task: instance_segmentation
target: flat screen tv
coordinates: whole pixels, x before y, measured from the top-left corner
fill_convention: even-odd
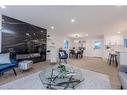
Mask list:
[[[18,55],[19,54],[34,53],[42,51],[46,49],[46,44],[47,34],[47,30],[43,28],[39,27],[36,26],[19,20],[3,15],[2,16],[2,52],[9,52],[11,50],[15,51]]]

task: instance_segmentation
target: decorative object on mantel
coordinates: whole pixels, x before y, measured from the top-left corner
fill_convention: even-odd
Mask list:
[[[50,35],[47,35],[47,37],[50,37]]]
[[[107,48],[105,49],[110,49],[112,48],[108,45],[104,46]]]
[[[52,52],[50,51],[52,50],[47,50],[48,53]]]

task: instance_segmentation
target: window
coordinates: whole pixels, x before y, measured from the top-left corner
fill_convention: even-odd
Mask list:
[[[94,49],[99,49],[103,46],[102,45],[101,41],[95,41],[94,45]]]
[[[127,38],[125,38],[124,41],[124,47],[127,48]]]
[[[64,40],[64,49],[68,49],[69,47],[69,41],[68,40]]]

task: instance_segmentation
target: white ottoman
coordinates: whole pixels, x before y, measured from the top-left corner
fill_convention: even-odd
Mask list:
[[[33,61],[31,60],[27,60],[19,62],[18,66],[19,68],[19,69],[23,70],[27,70],[31,68],[33,63]]]

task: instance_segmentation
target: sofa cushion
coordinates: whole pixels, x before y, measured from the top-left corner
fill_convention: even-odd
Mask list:
[[[123,72],[119,72],[118,74],[122,85],[123,89],[127,89],[127,73]]]
[[[2,53],[4,54],[0,54],[0,64],[10,64],[11,63],[10,60],[10,54],[8,53]]]
[[[5,65],[0,65],[0,71],[6,69],[16,66],[16,64],[3,64]]]

